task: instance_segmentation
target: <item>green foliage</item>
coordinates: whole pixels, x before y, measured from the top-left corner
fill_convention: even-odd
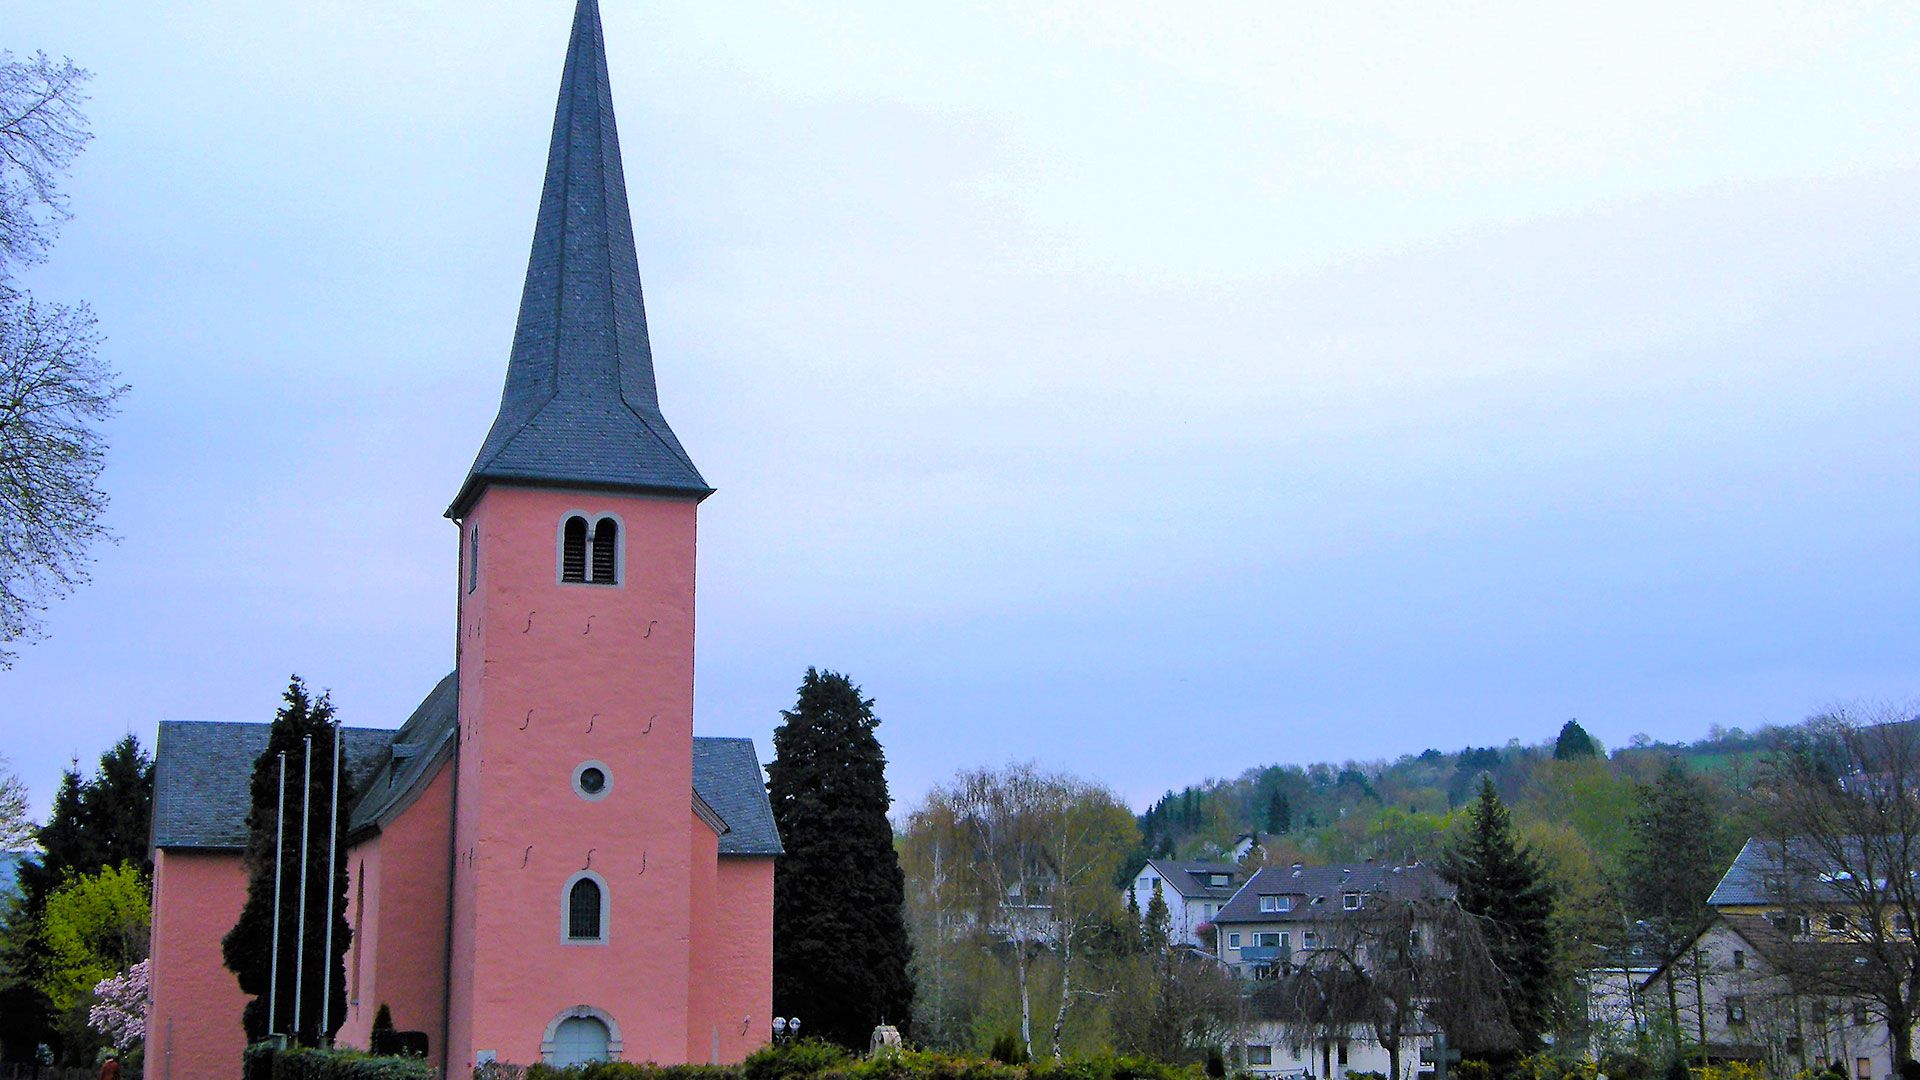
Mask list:
[[[1023,1063],[1026,1059],[1025,1050],[1017,1034],[1013,1032],[1007,1032],[995,1038],[990,1053],[992,1060],[1010,1065]]]
[[[1470,1058],[1466,1058],[1455,1064],[1449,1071],[1450,1080],[1496,1080],[1497,1074],[1493,1066],[1485,1060]]]
[[[42,852],[21,865],[16,902],[0,906],[0,1046],[30,1047],[45,1043],[55,1047],[57,1060],[89,1066],[100,1039],[86,1027],[84,1006],[58,1012],[44,990],[53,974],[42,922],[48,900],[67,881],[128,863],[148,873],[147,849],[152,800],[152,762],[135,738],[127,736],[102,755],[91,777],[82,775],[77,763],[63,773],[47,823],[35,832]]]
[[[321,1043],[322,986],[331,964],[331,999],[326,1008],[330,1036],[345,1016],[347,983],[343,958],[352,937],[347,918],[346,843],[338,844],[339,864],[333,867],[333,891],[328,893],[333,749],[338,730],[329,696],[313,699],[296,675],[283,695],[284,705],[273,718],[267,746],[252,767],[245,862],[249,876],[247,898],[237,925],[222,939],[223,959],[249,998],[242,1019],[251,1039],[267,1036],[270,1011],[267,997],[272,969],[276,830],[284,812],[285,825],[280,912],[280,969],[276,1023],[284,1029],[291,1026],[299,957],[306,956],[300,1032],[286,1031],[304,1046]],[[307,911],[304,943],[297,929],[300,925],[302,805],[308,806]],[[281,778],[279,754],[286,754],[284,808],[278,802]],[[332,956],[322,958],[327,939],[329,910],[332,918]],[[305,793],[307,742],[311,738],[311,779]],[[340,814],[342,841],[348,816]]]
[[[95,985],[146,958],[151,921],[149,887],[140,870],[129,862],[71,879],[49,897],[40,926],[48,957],[39,985],[55,1009],[65,1013],[86,1001]]]
[[[1509,1018],[1523,1053],[1538,1049],[1548,1028],[1554,994],[1553,971],[1554,944],[1550,924],[1553,908],[1553,892],[1536,857],[1518,842],[1509,813],[1489,778],[1483,778],[1476,803],[1470,811],[1466,830],[1446,852],[1437,869],[1456,887],[1460,907],[1490,922],[1489,947],[1496,965],[1505,977]],[[1475,1051],[1502,1050],[1506,1048],[1472,1047]]]
[[[393,1032],[395,1028],[389,1004],[383,1002],[379,1005],[370,1030],[374,1033]]]
[[[785,852],[775,870],[774,1007],[778,1015],[801,1015],[812,1033],[848,1046],[864,1048],[874,1027],[884,1022],[904,1027],[913,1019],[914,985],[908,974],[910,951],[905,920],[904,880],[888,816],[890,800],[872,703],[845,675],[808,668],[794,709],[786,711],[774,737],[775,757],[768,769],[768,793]]]
[[[278,1052],[270,1043],[260,1042],[249,1046],[243,1054],[243,1080],[436,1080],[438,1070],[417,1058],[372,1055],[357,1051],[294,1047]]]
[[[609,1062],[563,1068],[535,1064],[524,1071],[524,1080],[1201,1080],[1207,1074],[1197,1066],[1174,1066],[1145,1058],[1105,1055],[1069,1058],[1061,1062],[1030,1063],[955,1056],[911,1050],[869,1058],[855,1058],[837,1045],[814,1039],[796,1043],[765,1047],[738,1066],[664,1066],[623,1062]],[[1010,1050],[1018,1053],[1018,1039],[1009,1034],[1005,1040]],[[246,1080],[258,1080],[251,1072]]]

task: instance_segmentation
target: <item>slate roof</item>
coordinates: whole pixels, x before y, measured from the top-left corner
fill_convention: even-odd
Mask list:
[[[1231,897],[1239,885],[1246,877],[1245,869],[1234,863],[1219,862],[1185,861],[1155,858],[1148,860],[1148,866],[1154,868],[1165,884],[1186,899],[1226,899]],[[1222,886],[1210,885],[1210,876],[1217,873],[1229,874],[1229,884]]]
[[[719,839],[719,852],[724,855],[778,855],[783,853],[754,744],[747,738],[696,737],[694,741],[693,769],[695,791],[730,827]]]
[[[1260,870],[1241,887],[1215,917],[1215,923],[1284,922],[1306,922],[1338,916],[1342,911],[1342,894],[1352,892],[1408,898],[1423,896],[1452,897],[1455,889],[1424,864],[1401,866],[1371,863],[1290,868],[1271,868]],[[1264,895],[1283,895],[1295,898],[1291,910],[1283,912],[1260,912],[1258,899]]]
[[[1799,904],[1848,903],[1848,896],[1820,881],[1820,867],[1832,867],[1832,862],[1809,844],[1797,841],[1788,843],[1749,838],[1709,897],[1708,906],[1716,907],[1783,904],[1791,901]],[[1851,857],[1853,865],[1863,865],[1865,860]],[[1796,879],[1789,883],[1785,877],[1790,871]]]
[[[152,843],[155,848],[241,850],[245,843],[250,778],[255,761],[268,745],[268,724],[170,721],[161,722],[155,748],[155,787]],[[381,828],[409,804],[451,752],[457,729],[457,684],[452,674],[436,685],[400,729],[347,728],[345,746],[350,834]],[[694,738],[693,743],[693,789],[726,823],[718,847],[722,855],[767,856],[782,854],[755,747],[749,738]]]
[[[184,721],[161,722],[155,746],[154,803],[151,843],[157,848],[235,850],[245,847],[250,778],[255,763],[268,746],[269,725]],[[394,732],[380,729],[345,728],[345,789],[358,793],[384,757]],[[289,778],[297,785],[299,763],[289,756]]]
[[[462,517],[487,481],[499,481],[677,493],[701,499],[712,492],[660,412],[631,220],[611,99],[602,28],[596,0],[581,0],[577,8],[559,95],[540,207],[500,410],[447,516]]]

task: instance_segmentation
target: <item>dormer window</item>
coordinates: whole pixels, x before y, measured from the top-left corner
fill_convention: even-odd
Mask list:
[[[1279,895],[1261,895],[1260,900],[1260,912],[1285,912],[1291,909],[1291,897]]]
[[[618,521],[609,515],[591,521],[585,515],[575,514],[567,517],[562,525],[560,543],[560,582],[614,586],[620,581],[621,546]]]
[[[1210,885],[1213,887],[1224,887],[1228,886],[1230,882],[1229,874],[1219,873],[1210,874]]]
[[[1362,894],[1350,892],[1343,894],[1343,909],[1349,911],[1361,909],[1363,902]]]

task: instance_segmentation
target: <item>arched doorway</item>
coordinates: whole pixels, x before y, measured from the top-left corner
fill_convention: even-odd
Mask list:
[[[575,1016],[563,1020],[556,1030],[553,1041],[552,1064],[560,1067],[605,1061],[609,1059],[610,1034],[606,1026],[596,1018]]]
[[[623,1049],[619,1028],[611,1016],[602,1010],[583,1004],[564,1010],[547,1026],[541,1045],[541,1055],[544,1062],[559,1067],[620,1059]]]

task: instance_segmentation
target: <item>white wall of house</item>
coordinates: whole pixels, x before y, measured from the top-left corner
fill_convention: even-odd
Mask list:
[[[1161,892],[1169,911],[1169,939],[1177,944],[1202,945],[1198,932],[1200,926],[1211,921],[1225,903],[1224,899],[1195,899],[1190,901],[1170,883],[1162,880],[1159,870],[1150,861],[1133,880],[1123,894],[1123,902],[1130,896],[1144,916],[1150,904],[1156,880],[1160,882]]]
[[[1430,1047],[1431,1039],[1427,1035],[1403,1039],[1399,1076],[1391,1071],[1391,1056],[1385,1048],[1371,1039],[1350,1037],[1344,1040],[1316,1040],[1305,1045],[1289,1045],[1279,1024],[1269,1022],[1255,1022],[1249,1029],[1240,1053],[1247,1072],[1263,1076],[1312,1077],[1318,1080],[1335,1080],[1357,1072],[1379,1073],[1395,1080],[1413,1080],[1420,1070],[1419,1057],[1421,1050]]]

